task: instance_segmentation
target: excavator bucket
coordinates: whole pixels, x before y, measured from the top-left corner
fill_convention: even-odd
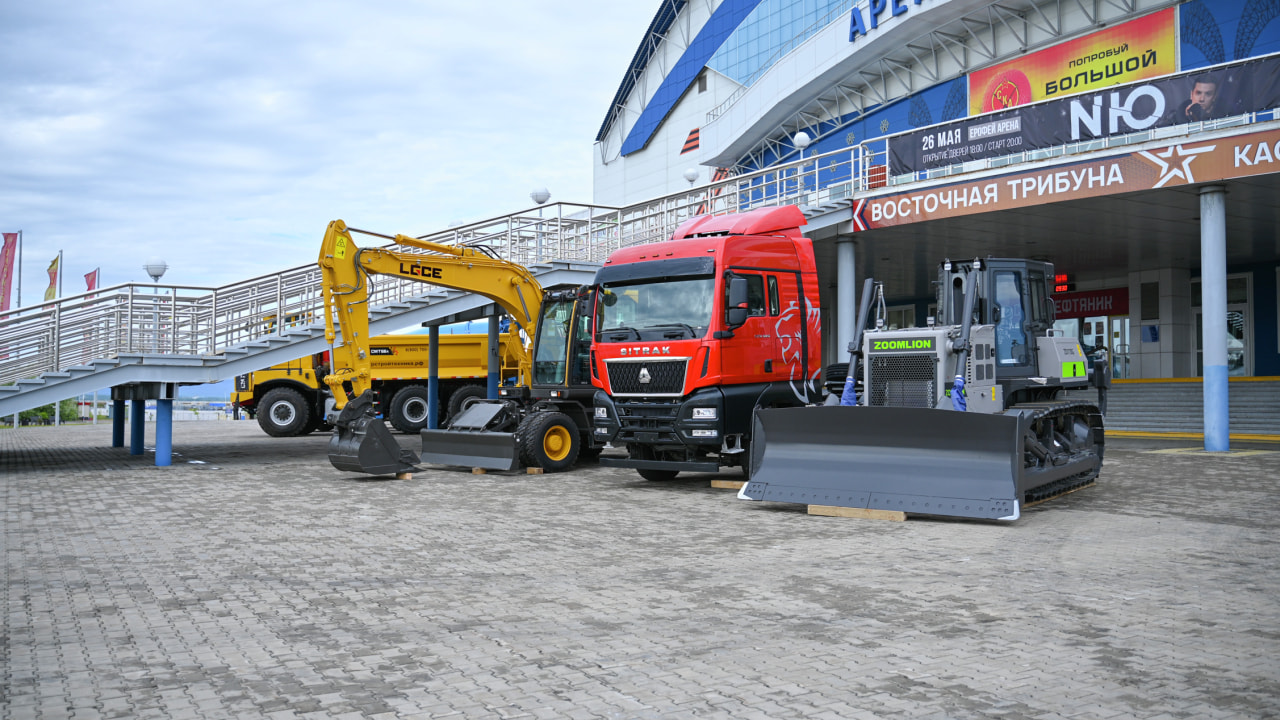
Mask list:
[[[379,475],[408,473],[416,470],[417,456],[410,451],[402,449],[373,408],[372,392],[365,392],[344,407],[334,422],[335,427],[329,443],[329,458],[333,466],[341,470]]]
[[[506,409],[505,404],[490,402],[477,402],[463,412],[451,422],[448,429],[424,429],[420,431],[422,439],[422,461],[427,463],[509,471],[518,469],[520,465],[519,449],[514,434],[487,430]]]
[[[755,469],[738,496],[745,499],[898,511],[915,514],[1005,520],[1018,519],[1023,495],[1023,439],[1029,422],[1018,414],[985,414],[933,409],[886,407],[828,406],[820,407],[764,409],[756,411],[751,466]]]

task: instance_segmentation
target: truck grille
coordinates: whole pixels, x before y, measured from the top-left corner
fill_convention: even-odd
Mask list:
[[[659,361],[607,361],[610,386],[614,395],[682,395],[687,363],[687,358]],[[648,376],[648,382],[642,382],[642,376]]]
[[[870,356],[869,380],[867,389],[869,406],[933,408],[937,395],[936,356],[916,353],[896,355],[892,354]]]

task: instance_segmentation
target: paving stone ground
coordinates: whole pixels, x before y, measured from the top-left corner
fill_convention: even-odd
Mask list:
[[[154,457],[111,448],[107,425],[0,431],[0,496],[3,500],[4,610],[0,678],[0,716],[7,718],[709,718],[1280,718],[1280,453],[1226,456],[1153,451],[1178,446],[1113,439],[1098,486],[1031,509],[1013,524],[917,519],[901,523],[807,516],[802,506],[740,501],[702,475],[649,484],[630,471],[588,465],[568,474],[536,476],[435,469],[403,482],[341,473],[326,462],[327,436],[269,439],[252,422],[176,422],[173,467],[153,467]]]

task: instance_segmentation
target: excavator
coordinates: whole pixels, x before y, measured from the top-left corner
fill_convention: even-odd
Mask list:
[[[554,471],[569,468],[578,457],[600,452],[592,439],[589,409],[594,390],[589,375],[591,289],[585,287],[546,292],[528,269],[479,246],[457,247],[400,235],[391,236],[347,227],[343,220],[335,220],[326,229],[318,261],[321,270],[326,338],[332,348],[333,369],[324,379],[335,400],[328,421],[335,426],[329,445],[329,459],[337,469],[370,474],[408,476],[420,462],[511,470],[523,464]],[[368,302],[372,275],[387,275],[482,295],[498,304],[533,340],[533,348],[519,364],[520,386],[501,388],[497,400],[477,400],[451,421],[449,429],[422,429],[423,456],[401,448],[378,415],[372,384]],[[414,252],[383,247],[358,248],[351,236],[353,232],[387,239]]]

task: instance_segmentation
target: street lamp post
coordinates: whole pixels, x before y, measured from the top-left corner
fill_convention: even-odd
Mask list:
[[[804,156],[804,151],[811,143],[811,138],[805,131],[799,131],[793,137],[793,144],[799,151],[801,164],[797,171],[798,177],[799,187],[802,191],[805,187],[805,183],[803,179],[804,168],[803,164]]]
[[[143,269],[152,279],[154,283],[158,284],[161,278],[168,269],[167,263],[161,258],[157,256],[153,256],[144,264]],[[152,292],[157,298],[154,316],[154,323],[153,328],[155,339],[155,349],[157,353],[161,352],[160,339],[160,313],[158,297],[158,287],[154,287]]]
[[[537,187],[530,193],[530,197],[538,207],[538,215],[539,219],[536,243],[535,262],[541,262],[542,258],[543,231],[542,224],[542,206],[549,201],[551,194],[545,187]]]

